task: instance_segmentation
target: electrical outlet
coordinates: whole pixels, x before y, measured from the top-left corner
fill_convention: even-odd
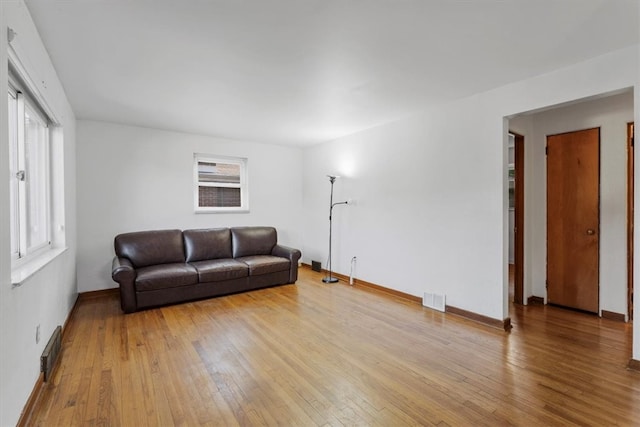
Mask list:
[[[36,344],[38,344],[40,340],[40,324],[38,324],[36,328],[36,335],[35,340],[36,338]]]

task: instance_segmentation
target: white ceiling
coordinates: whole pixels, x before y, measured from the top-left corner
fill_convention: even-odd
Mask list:
[[[91,0],[26,0],[77,117],[208,135],[301,146],[326,141],[403,117],[434,105],[540,74],[639,42],[637,0]]]

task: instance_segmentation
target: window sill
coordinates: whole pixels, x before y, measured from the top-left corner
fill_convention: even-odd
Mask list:
[[[235,213],[250,213],[249,209],[243,209],[239,208],[237,209],[199,209],[195,210],[196,215],[197,214],[214,214]]]
[[[35,274],[67,250],[67,246],[62,248],[52,248],[41,255],[12,270],[11,279],[12,287],[19,287],[29,278]]]

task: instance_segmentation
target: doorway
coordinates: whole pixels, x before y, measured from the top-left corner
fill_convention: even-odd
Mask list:
[[[627,146],[631,132],[627,125],[633,121],[634,101],[634,91],[628,90],[618,93],[581,100],[565,105],[524,113],[508,118],[505,133],[515,132],[524,136],[526,178],[525,183],[524,221],[526,225],[523,235],[524,247],[523,280],[524,296],[523,303],[530,305],[558,303],[548,296],[547,209],[547,156],[545,152],[548,136],[584,129],[600,128],[600,138],[599,214],[597,231],[599,254],[596,259],[598,276],[597,310],[601,316],[620,321],[629,319],[632,300],[632,270],[627,268],[633,256],[631,250],[627,249],[632,232],[627,233],[628,218],[633,218],[631,201],[627,202],[628,192],[633,193],[628,183]],[[515,267],[515,258],[508,254],[505,267],[504,299],[512,303],[515,299],[514,290],[514,274],[507,276],[508,266]],[[506,153],[508,141],[505,134],[505,179],[507,179],[507,164],[516,160],[508,160]],[[505,219],[508,214],[509,200],[505,200]],[[505,182],[505,198],[509,197],[508,190],[509,186]],[[505,234],[509,224],[505,221]]]
[[[524,238],[524,136],[510,131],[509,134],[509,148],[508,166],[509,188],[509,221],[510,231],[509,248],[509,275],[510,287],[509,294],[513,302],[519,304],[523,304],[524,294],[523,282],[524,280]]]
[[[547,136],[547,160],[547,299],[549,303],[594,313],[599,313],[599,246],[600,172],[600,128],[590,129]]]

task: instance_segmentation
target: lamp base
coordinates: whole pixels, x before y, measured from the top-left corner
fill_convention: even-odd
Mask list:
[[[327,276],[322,279],[322,282],[327,283],[337,283],[339,281],[338,278],[335,277],[331,277]]]

